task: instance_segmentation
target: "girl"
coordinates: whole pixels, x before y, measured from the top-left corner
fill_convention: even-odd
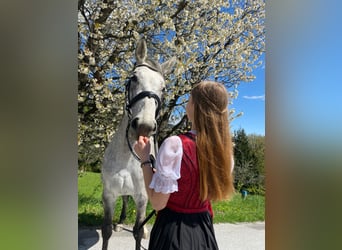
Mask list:
[[[149,244],[149,250],[193,250],[218,249],[212,222],[213,214],[211,202],[229,198],[234,191],[232,174],[233,166],[233,157],[231,136],[229,131],[228,112],[228,95],[225,87],[221,84],[209,81],[204,81],[194,86],[188,103],[186,107],[186,112],[188,119],[191,123],[191,132],[167,138],[162,144],[156,159],[156,173],[151,169],[152,165],[149,154],[151,145],[147,137],[140,136],[134,148],[141,160],[146,190],[152,207],[158,212],[156,220],[151,232]]]

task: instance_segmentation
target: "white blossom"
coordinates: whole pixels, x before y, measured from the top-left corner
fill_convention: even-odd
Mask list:
[[[143,1],[126,0],[109,2],[86,0],[80,8],[78,15],[79,50],[78,58],[79,86],[78,142],[80,157],[87,155],[87,161],[93,159],[100,159],[104,149],[114,132],[123,114],[125,80],[130,76],[134,63],[134,52],[136,41],[142,37],[146,38],[150,57],[156,60],[164,60],[176,55],[178,63],[172,74],[166,78],[168,92],[164,96],[165,103],[176,102],[181,105],[169,107],[165,104],[162,108],[161,115],[166,114],[160,122],[160,130],[166,133],[171,130],[167,123],[171,118],[177,122],[184,113],[184,106],[192,84],[204,79],[212,79],[216,78],[224,84],[229,90],[231,103],[237,97],[239,84],[245,81],[252,81],[254,77],[252,69],[261,65],[259,59],[265,48],[264,26],[265,10],[265,0],[247,1],[245,6],[242,1],[211,0],[181,1],[151,0],[148,5]],[[234,110],[230,110],[230,119],[237,117]],[[103,10],[109,8],[108,16]],[[224,13],[221,9],[229,10]],[[161,133],[160,137],[165,136]]]

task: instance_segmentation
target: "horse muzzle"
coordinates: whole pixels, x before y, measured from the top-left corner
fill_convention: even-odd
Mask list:
[[[149,121],[144,121],[140,118],[138,116],[131,121],[131,126],[135,132],[136,134],[136,138],[138,138],[140,136],[150,136],[156,133],[157,128],[157,124],[155,120]]]

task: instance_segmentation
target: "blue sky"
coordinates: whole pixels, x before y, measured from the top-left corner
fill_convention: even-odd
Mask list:
[[[256,77],[254,81],[247,83],[242,82],[238,87],[239,94],[237,98],[233,100],[233,104],[229,107],[235,109],[236,114],[243,112],[243,115],[235,119],[231,122],[232,132],[241,128],[245,130],[246,134],[254,134],[265,135],[265,62],[263,65],[256,69],[253,72]],[[264,55],[262,59],[264,62]]]

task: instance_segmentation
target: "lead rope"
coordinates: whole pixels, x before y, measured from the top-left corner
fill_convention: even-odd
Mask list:
[[[153,215],[156,215],[156,210],[153,210],[144,220],[138,228],[138,231],[142,229],[145,224],[151,219]],[[151,153],[150,155],[150,160],[152,165],[152,169],[154,173],[156,169],[155,168],[155,158]],[[149,250],[147,249],[140,244],[140,247],[145,250]],[[155,149],[157,149],[157,144],[155,140]],[[154,137],[155,139],[155,136]]]
[[[131,144],[130,144],[128,136],[129,126],[130,128],[130,124],[128,121],[128,125],[126,129],[126,138],[128,146],[132,154],[136,160],[140,161],[140,159],[139,157],[134,151]],[[152,218],[152,216],[156,214],[156,210],[153,210],[145,219],[138,228],[138,230],[141,230],[144,225]],[[152,169],[154,173],[156,169],[155,166],[155,158],[151,153],[150,155],[150,160],[152,165]],[[157,137],[155,133],[153,136],[155,153],[156,155],[158,151],[158,147],[156,137]],[[140,247],[145,250],[147,250],[145,247],[140,244]],[[132,233],[134,233],[133,231]]]
[[[140,163],[140,159],[139,157],[134,151],[131,144],[130,144],[128,133],[130,125],[130,123],[129,121],[126,129],[126,140],[129,148],[131,152],[135,159],[139,161]]]
[[[153,210],[145,219],[141,224],[138,229],[139,230],[141,230],[144,225],[151,219],[153,215],[156,215],[156,210]],[[150,155],[150,160],[152,165],[152,169],[154,173],[156,171],[155,164],[155,158],[151,153]],[[158,147],[156,139],[156,135],[157,134],[153,135],[154,140],[155,154],[157,154],[158,148]],[[141,245],[141,248],[145,250],[147,250],[146,248]]]

